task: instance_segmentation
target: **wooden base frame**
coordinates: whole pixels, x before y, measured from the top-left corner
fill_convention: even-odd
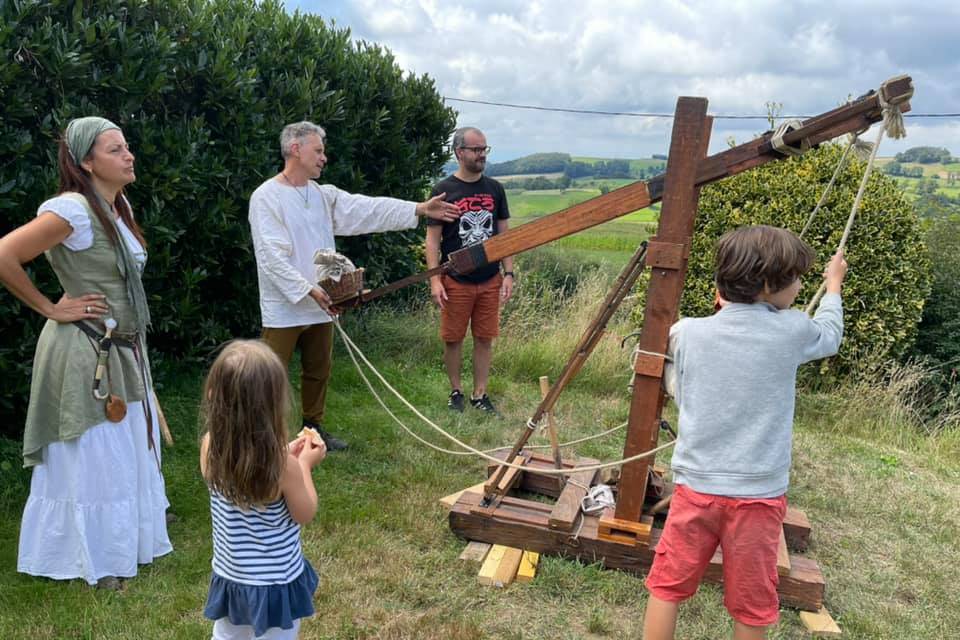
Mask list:
[[[601,563],[604,567],[644,575],[652,564],[656,546],[662,533],[662,520],[657,524],[651,516],[643,516],[641,523],[650,526],[648,543],[611,539],[602,535],[601,517],[578,514],[570,527],[556,525],[556,511],[570,512],[561,503],[553,477],[536,474],[536,469],[553,469],[553,458],[534,453],[528,456],[526,467],[530,470],[520,472],[515,485],[515,492],[558,498],[555,504],[508,495],[502,498],[492,511],[481,506],[483,495],[473,492],[463,492],[450,510],[449,525],[454,533],[465,539],[520,548],[546,555],[565,557],[587,563]],[[825,588],[824,578],[816,562],[795,553],[790,554],[787,571],[781,576],[778,591],[783,605],[807,611],[817,611],[822,607]],[[809,524],[802,512],[790,508],[784,523],[785,542],[790,549],[806,548],[809,538]],[[722,556],[717,552],[703,580],[713,583],[722,583]],[[595,462],[591,460],[564,460],[564,466],[572,468]],[[489,471],[497,470],[497,465],[490,465]],[[666,491],[673,491],[668,483]]]

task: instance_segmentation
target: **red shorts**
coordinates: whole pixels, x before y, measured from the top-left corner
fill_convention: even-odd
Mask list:
[[[446,275],[442,276],[442,283],[448,298],[441,313],[440,336],[444,342],[460,342],[465,338],[468,322],[474,337],[493,339],[499,335],[500,290],[503,277],[499,274],[480,284],[461,283]]]
[[[683,485],[677,485],[671,503],[664,531],[655,549],[655,559],[646,581],[647,588],[656,597],[667,602],[680,602],[694,595],[718,545],[722,549],[723,563],[724,606],[736,621],[749,626],[766,626],[776,623],[779,614],[777,551],[786,510],[786,497],[763,499],[740,499],[699,493]]]

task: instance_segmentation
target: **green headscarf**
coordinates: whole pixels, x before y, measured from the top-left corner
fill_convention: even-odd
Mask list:
[[[97,136],[104,131],[112,129],[121,129],[116,124],[102,117],[91,116],[74,119],[68,124],[65,134],[66,142],[69,153],[77,166],[88,154],[94,143]]]

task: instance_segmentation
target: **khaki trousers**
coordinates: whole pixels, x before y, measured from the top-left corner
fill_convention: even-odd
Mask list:
[[[332,322],[319,324],[280,328],[263,327],[261,339],[273,349],[287,368],[296,348],[300,348],[302,368],[301,381],[301,399],[304,419],[319,424],[323,423],[326,395],[332,367],[332,357],[334,328]]]

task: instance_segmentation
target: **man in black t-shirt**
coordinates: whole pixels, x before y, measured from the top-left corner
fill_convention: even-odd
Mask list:
[[[504,272],[500,274],[500,261],[491,263],[467,274],[450,274],[431,278],[431,296],[441,310],[440,336],[444,343],[444,362],[451,387],[448,404],[451,409],[462,412],[466,405],[461,383],[462,345],[469,323],[473,337],[473,392],[469,403],[474,407],[492,414],[498,413],[486,392],[494,340],[499,335],[499,308],[511,298],[514,283],[513,258],[507,257],[502,260]],[[456,173],[437,183],[431,195],[445,194],[445,201],[456,204],[462,214],[458,221],[447,223],[428,220],[426,241],[426,259],[428,268],[433,268],[446,261],[450,253],[470,245],[480,243],[508,229],[509,212],[504,189],[499,182],[483,175],[489,148],[482,132],[474,127],[463,127],[455,132],[452,146],[459,165]]]

